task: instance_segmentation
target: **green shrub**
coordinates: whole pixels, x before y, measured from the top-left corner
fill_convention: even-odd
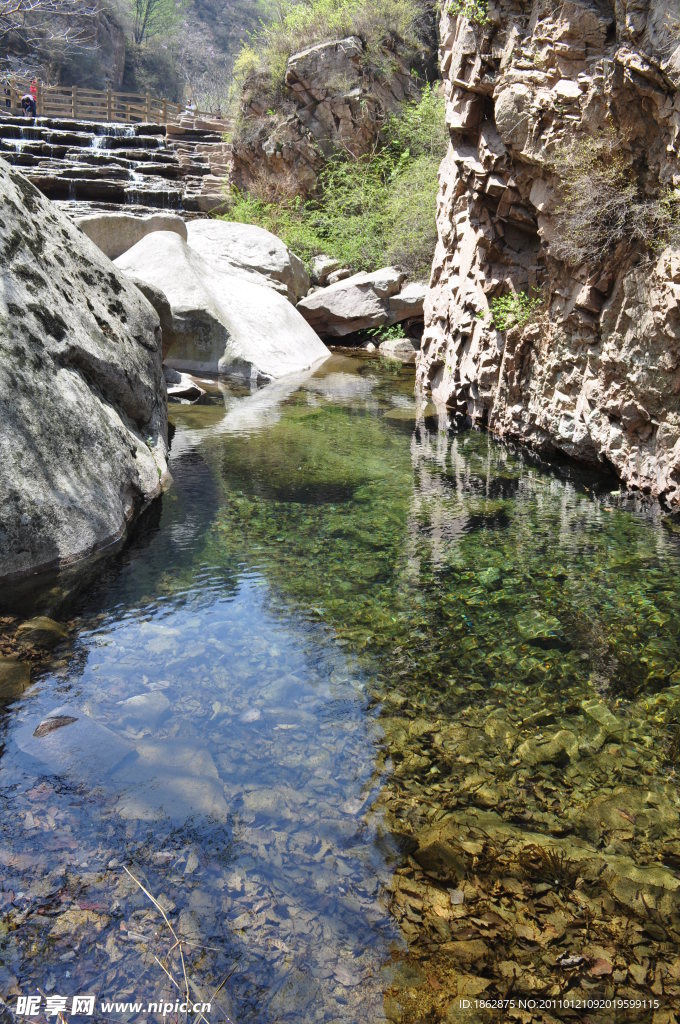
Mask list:
[[[487,0],[454,0],[447,7],[448,13],[455,16],[462,15],[472,22],[482,26],[488,24],[489,20],[488,15]]]
[[[542,297],[536,291],[531,295],[524,291],[510,292],[505,295],[492,298],[490,305],[493,325],[497,331],[506,331],[514,327],[524,327],[534,318],[538,309],[542,303]]]
[[[406,105],[401,115],[390,118],[383,131],[381,149],[374,155],[351,160],[345,153],[328,160],[320,173],[318,194],[311,199],[270,202],[252,195],[235,192],[231,196],[226,217],[231,220],[259,224],[281,237],[289,247],[308,263],[314,255],[325,253],[354,270],[372,270],[390,263],[399,264],[413,277],[429,275],[437,235],[435,218],[438,168],[447,144],[443,99],[427,86],[419,102]]]

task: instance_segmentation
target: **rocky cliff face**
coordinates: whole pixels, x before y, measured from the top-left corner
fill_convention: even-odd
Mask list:
[[[276,114],[270,109],[265,82],[255,75],[248,82],[244,92],[239,132],[234,144],[232,181],[240,189],[255,190],[275,198],[311,192],[325,159],[335,151],[346,152],[355,157],[363,156],[374,147],[385,117],[397,110],[404,100],[417,98],[418,87],[407,63],[394,52],[392,73],[381,80],[367,69],[364,60],[364,44],[360,38],[353,36],[318,44],[291,56],[286,69],[286,93]]]
[[[72,223],[34,187],[0,159],[0,489],[0,580],[15,578],[73,560],[117,540],[144,506],[160,493],[167,470],[167,414],[158,317],[146,299]]]
[[[452,144],[442,166],[438,216],[439,240],[426,309],[426,333],[418,367],[418,385],[459,418],[487,424],[495,433],[524,441],[549,454],[558,450],[585,462],[612,466],[623,481],[676,506],[680,499],[680,252],[656,217],[670,191],[679,186],[680,80],[679,13],[672,0],[618,0],[601,2],[497,0],[483,25],[443,10],[441,56]],[[618,167],[629,184],[630,216],[617,236],[594,189],[592,223],[607,222],[612,241],[588,260],[565,232],[565,196],[580,201],[572,162],[587,153],[594,154],[592,168]],[[492,298],[522,292],[540,299],[536,313],[527,324],[501,332],[489,309]],[[655,249],[637,237],[637,210],[651,216]]]

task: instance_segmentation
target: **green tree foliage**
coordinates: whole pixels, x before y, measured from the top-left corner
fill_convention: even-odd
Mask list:
[[[381,148],[375,155],[354,160],[343,154],[329,160],[321,174],[318,195],[306,201],[297,198],[287,203],[269,203],[251,195],[235,193],[231,198],[227,219],[259,224],[281,237],[291,249],[307,261],[321,253],[332,256],[354,270],[371,270],[387,264],[399,264],[414,277],[429,275],[436,239],[435,218],[438,168],[447,144],[443,99],[427,86],[420,101],[406,106],[401,115],[390,118],[383,131]]]
[[[476,24],[483,26],[489,23],[487,0],[452,0],[447,9],[449,14],[457,16],[461,15],[465,17],[470,21]]]
[[[133,19],[133,33],[134,41],[139,47],[154,37],[175,34],[179,26],[185,5],[184,0],[129,0]]]

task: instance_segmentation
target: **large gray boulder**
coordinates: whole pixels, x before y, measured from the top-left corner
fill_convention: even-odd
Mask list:
[[[241,271],[258,275],[255,283],[268,284],[287,296],[291,302],[295,303],[306,294],[310,286],[309,276],[301,259],[289,250],[282,240],[265,229],[255,225],[213,219],[209,220],[194,220],[187,225],[187,237],[190,246],[216,268],[231,274]]]
[[[118,268],[160,289],[170,302],[173,322],[172,331],[167,343],[166,364],[176,369],[205,373],[219,373],[252,380],[268,380],[306,369],[328,358],[328,349],[290,302],[271,288],[234,272],[226,262],[209,262],[175,233],[159,232],[145,238],[114,262]]]
[[[20,175],[0,159],[0,466],[0,579],[15,578],[77,559],[122,537],[133,517],[159,494],[167,473],[167,418],[158,317],[145,298],[69,220]]]
[[[141,217],[122,212],[95,214],[82,217],[75,220],[78,226],[112,261],[133,246],[142,238],[151,233],[158,231],[174,231],[186,240],[187,234],[187,227],[183,219],[178,214],[153,214]]]
[[[422,317],[426,285],[415,283],[403,286],[406,275],[395,268],[385,268],[371,273],[359,273],[313,292],[298,303],[298,309],[313,328],[322,335],[340,337],[359,331],[392,324],[409,319]]]

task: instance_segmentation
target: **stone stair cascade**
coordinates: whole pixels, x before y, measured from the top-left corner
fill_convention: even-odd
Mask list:
[[[195,202],[200,212],[209,212],[223,205],[225,200],[225,183],[231,175],[232,163],[232,148],[226,138],[230,125],[223,121],[185,115],[177,122],[167,124],[167,141],[176,153],[186,186],[187,199],[191,204]]]
[[[157,209],[175,210],[193,216],[211,212],[224,202],[224,183],[230,168],[230,147],[224,136],[226,124],[186,117],[176,124],[110,124],[80,120],[2,115],[0,119],[0,156],[21,170],[39,190],[79,216],[89,212],[118,209],[123,206],[131,212],[146,212]]]

